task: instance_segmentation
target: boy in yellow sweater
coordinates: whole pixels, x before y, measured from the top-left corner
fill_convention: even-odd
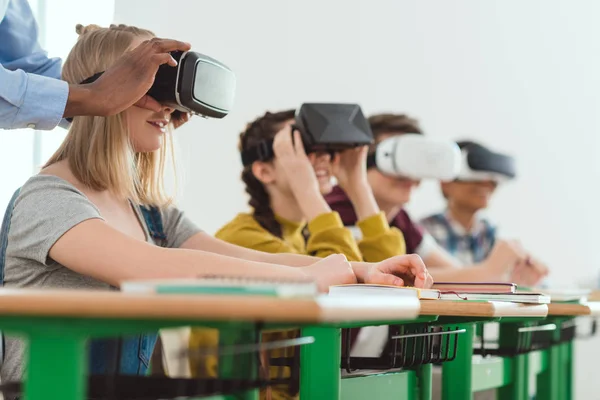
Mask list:
[[[242,178],[249,196],[252,212],[239,214],[217,232],[216,238],[244,247],[271,253],[288,253],[305,254],[320,257],[341,253],[351,261],[369,261],[374,262],[405,253],[404,239],[399,229],[390,227],[385,216],[379,209],[367,180],[366,163],[367,147],[350,149],[334,155],[324,152],[306,154],[299,131],[292,133],[291,126],[294,121],[295,109],[274,113],[267,113],[248,125],[246,131],[240,135],[240,152],[252,147],[266,139],[273,139],[273,160],[255,162],[243,169]],[[334,188],[331,181],[334,176],[350,198],[359,219],[358,225],[363,237],[357,244],[351,231],[345,227],[338,213],[331,210],[323,196]],[[205,329],[193,329],[190,341],[190,348],[216,346],[218,342],[217,332]],[[202,375],[216,376],[216,358],[191,360],[192,370]],[[284,387],[276,387],[272,390],[261,393],[262,398],[284,399],[293,398]],[[263,333],[263,341],[279,340],[297,336],[297,331]],[[289,357],[294,353],[292,349],[274,355],[278,357]]]

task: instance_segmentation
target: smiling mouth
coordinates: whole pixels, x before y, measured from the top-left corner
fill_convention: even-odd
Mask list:
[[[167,125],[168,124],[162,121],[147,121],[147,123],[151,125],[157,129],[162,133],[166,133]]]

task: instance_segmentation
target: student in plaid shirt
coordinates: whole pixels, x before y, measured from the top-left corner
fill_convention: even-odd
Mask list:
[[[436,214],[419,221],[435,239],[437,243],[443,247],[456,258],[466,265],[480,262],[486,259],[490,253],[494,245],[496,237],[496,228],[480,214],[488,207],[489,202],[499,183],[497,179],[492,175],[483,179],[473,180],[464,180],[458,179],[452,182],[441,182],[442,195],[447,199],[447,208],[445,212]],[[463,152],[476,148],[490,151],[483,146],[470,141],[464,141],[456,143]]]

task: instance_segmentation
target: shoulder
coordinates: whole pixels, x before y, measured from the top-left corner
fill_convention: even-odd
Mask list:
[[[215,237],[226,241],[231,242],[242,234],[259,233],[270,234],[267,230],[262,227],[250,213],[240,213],[227,223],[216,232]]]
[[[285,240],[274,235],[261,226],[251,214],[247,213],[241,213],[217,231],[215,237],[229,243],[243,247],[270,253],[289,252],[295,252]]]
[[[436,226],[442,224],[445,219],[445,215],[442,213],[436,213],[420,220],[419,223],[425,227],[427,230],[431,226]]]
[[[15,201],[14,208],[14,212],[28,211],[32,213],[47,213],[53,210],[61,210],[72,213],[80,213],[85,212],[100,217],[100,213],[98,209],[83,193],[70,183],[59,177],[52,175],[37,175],[30,178],[21,188],[18,196]]]

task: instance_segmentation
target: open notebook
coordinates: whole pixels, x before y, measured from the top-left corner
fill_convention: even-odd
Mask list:
[[[362,284],[353,284],[349,285],[341,285],[331,286],[328,294],[339,296],[370,296],[374,295],[395,296],[404,296],[416,298],[423,300],[460,300],[483,301],[500,301],[524,303],[545,304],[550,303],[550,297],[540,293],[527,292],[525,293],[475,293],[451,291],[444,291],[436,289],[423,289],[411,287],[401,287],[384,285]]]
[[[316,297],[319,289],[314,281],[303,279],[276,279],[245,277],[211,276],[203,276],[203,277],[184,279],[170,279],[136,280],[122,282],[120,291],[131,293],[181,294],[242,295],[258,295],[282,297]]]

